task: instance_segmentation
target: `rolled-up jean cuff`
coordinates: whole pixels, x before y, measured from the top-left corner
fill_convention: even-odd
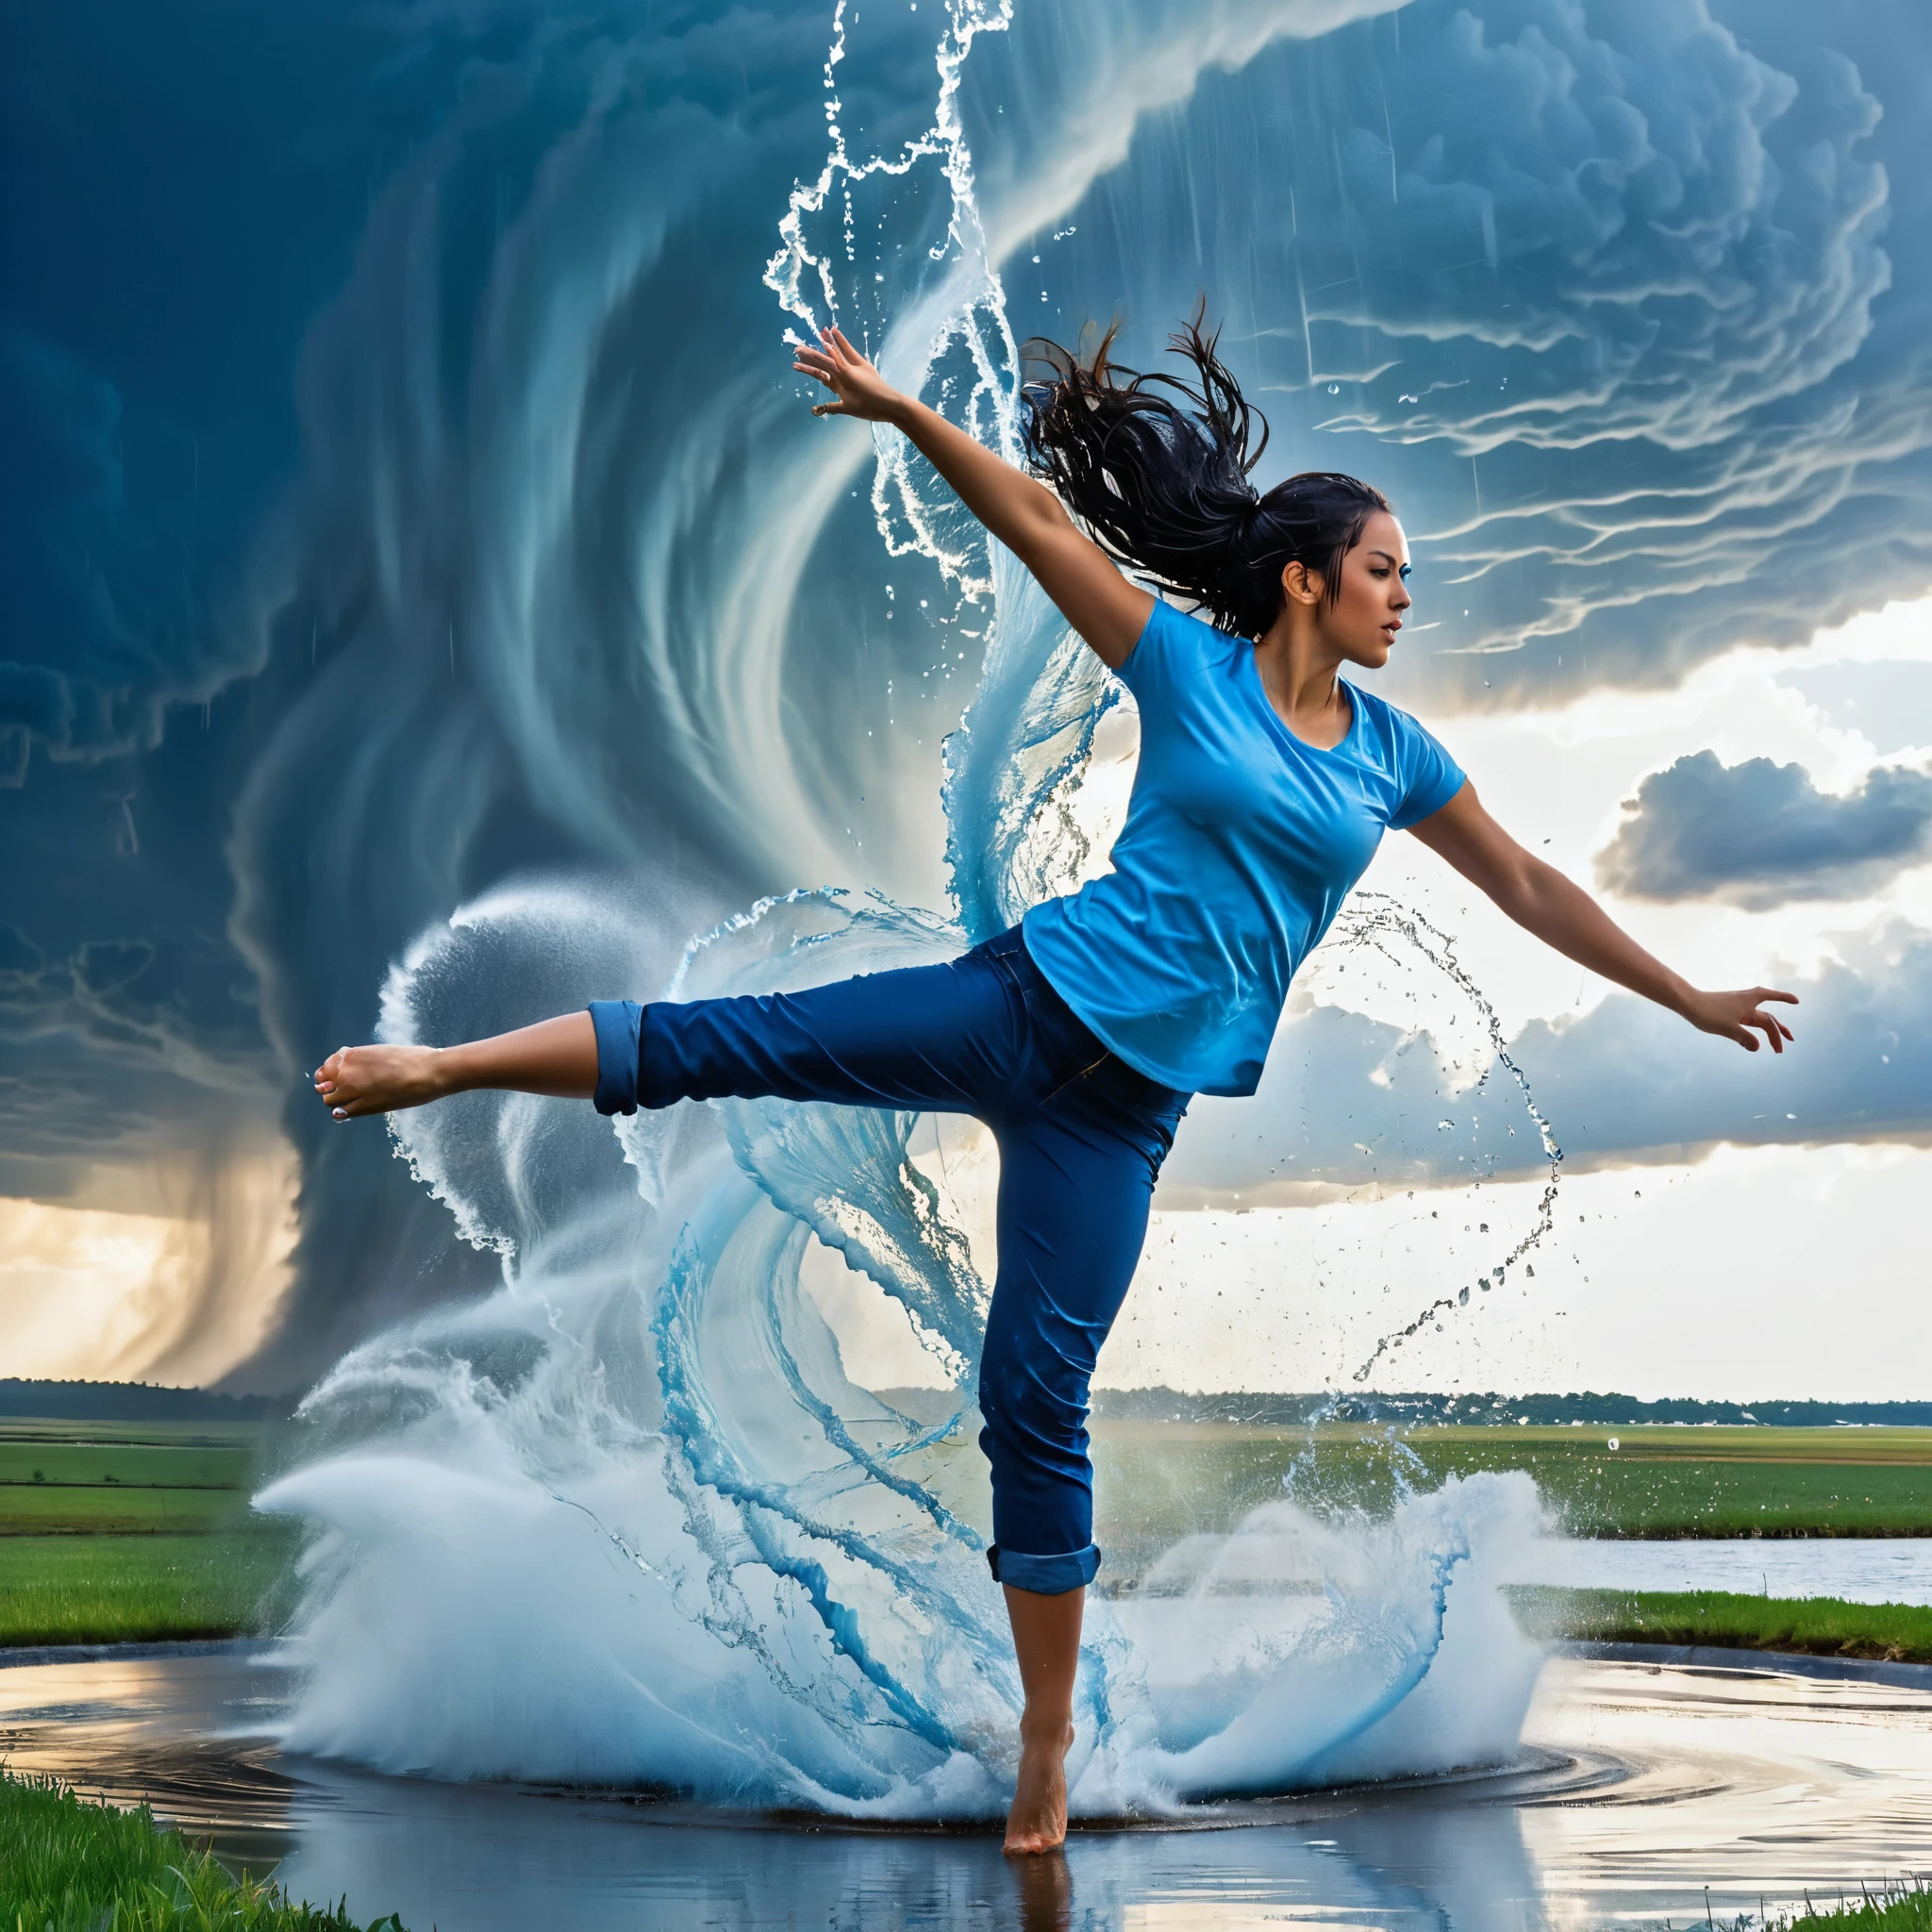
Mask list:
[[[592,1001],[588,1008],[594,1028],[597,1056],[597,1077],[592,1105],[601,1115],[634,1114],[638,1108],[637,1087],[639,1074],[641,1006],[632,1001]]]
[[[1100,1565],[1101,1552],[1096,1544],[1065,1554],[1042,1556],[1002,1550],[996,1543],[989,1546],[986,1555],[995,1581],[1033,1593],[1061,1594],[1091,1584]]]

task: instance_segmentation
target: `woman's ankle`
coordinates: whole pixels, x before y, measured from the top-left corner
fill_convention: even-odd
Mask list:
[[[1039,1712],[1025,1709],[1020,1718],[1019,1732],[1023,1749],[1043,1746],[1066,1748],[1074,1734],[1071,1711],[1056,1711]]]

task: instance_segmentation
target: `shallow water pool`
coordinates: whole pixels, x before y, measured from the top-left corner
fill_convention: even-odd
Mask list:
[[[271,1655],[227,1647],[174,1655],[24,1661],[0,1671],[0,1747],[17,1771],[54,1772],[213,1836],[219,1848],[314,1900],[346,1897],[359,1915],[397,1909],[414,1932],[508,1932],[510,1927],[818,1927],[1238,1928],[1283,1924],[1478,1932],[1704,1922],[1706,1884],[1722,1923],[1780,1900],[1932,1863],[1932,1671],[1559,1657],[1546,1663],[1516,1762],[1458,1776],[1193,1810],[1188,1824],[1078,1829],[1064,1858],[1009,1865],[989,1831],[853,1830],[808,1818],[734,1816],[645,1795],[438,1785],[286,1756],[273,1741],[290,1674]]]

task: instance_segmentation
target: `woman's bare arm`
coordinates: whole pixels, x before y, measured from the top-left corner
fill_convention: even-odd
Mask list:
[[[420,1106],[461,1091],[483,1089],[589,1099],[596,1091],[598,1073],[596,1037],[588,1010],[559,1016],[509,1033],[445,1048],[378,1044],[343,1048],[329,1056],[314,1075],[315,1090],[338,1121]]]
[[[931,408],[894,390],[835,327],[822,332],[822,347],[799,347],[793,368],[825,384],[836,400],[816,406],[813,412],[890,424],[907,435],[993,537],[1012,551],[1079,634],[1110,668],[1118,668],[1131,652],[1153,608],[1154,597],[1127,581],[1098,545],[1077,529],[1052,491],[1010,465]]]
[[[1584,891],[1557,870],[1524,849],[1483,808],[1473,785],[1466,782],[1447,806],[1411,828],[1416,837],[1491,898],[1512,920],[1578,964],[1681,1015],[1702,1030],[1725,1037],[1755,1052],[1759,1030],[1776,1053],[1794,1036],[1781,1020],[1764,1010],[1766,1002],[1798,1003],[1794,994],[1763,987],[1727,991],[1696,990],[1636,942]]]

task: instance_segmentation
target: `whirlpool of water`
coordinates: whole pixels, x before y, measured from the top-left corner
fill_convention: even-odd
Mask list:
[[[881,1818],[984,1817],[1008,1802],[1020,1696],[1002,1605],[983,1560],[988,1507],[971,1395],[987,1298],[987,1163],[941,1166],[914,1150],[915,1116],[735,1101],[606,1123],[576,1104],[475,1094],[392,1122],[397,1150],[470,1241],[502,1257],[491,1297],[392,1330],[351,1352],[307,1398],[302,1456],[257,1502],[310,1524],[285,1744],[392,1772],[676,1789],[717,1802]],[[1505,1762],[1514,1750],[1541,1659],[1513,1628],[1496,1588],[1536,1524],[1536,1494],[1522,1477],[1479,1477],[1404,1497],[1390,1521],[1338,1520],[1287,1498],[1249,1519],[1199,1574],[1176,1557],[1155,1592],[1091,1606],[1071,1769],[1075,1813],[1163,1815],[1195,1799]],[[1028,578],[971,525],[894,436],[879,433],[872,502],[885,547],[935,561],[987,641],[979,687],[946,751],[942,796],[953,904],[933,914],[862,891],[802,888],[689,941],[658,909],[559,881],[502,887],[422,936],[384,988],[381,1029],[389,1039],[464,1038],[496,1007],[565,1011],[594,996],[767,991],[944,957],[1003,926],[1094,861],[1079,783],[1114,690]],[[955,95],[974,40],[1008,25],[1002,10],[957,0],[936,56],[937,107],[924,134],[868,154],[841,122],[841,6],[824,75],[830,148],[822,175],[793,193],[767,280],[799,329],[836,316],[890,372],[1009,455],[1019,352],[978,221]],[[871,1295],[893,1302],[954,1397],[941,1420],[912,1416],[854,1378],[812,1286],[812,1268],[834,1255]],[[1433,973],[1478,1002],[1445,937],[1388,902],[1362,901],[1336,940]],[[922,249],[931,272],[889,311],[870,265],[884,248]],[[1540,1224],[1482,1279],[1501,1281],[1547,1227],[1558,1155],[1522,1087],[1551,1169]],[[1376,1350],[1470,1303],[1462,1284]]]

